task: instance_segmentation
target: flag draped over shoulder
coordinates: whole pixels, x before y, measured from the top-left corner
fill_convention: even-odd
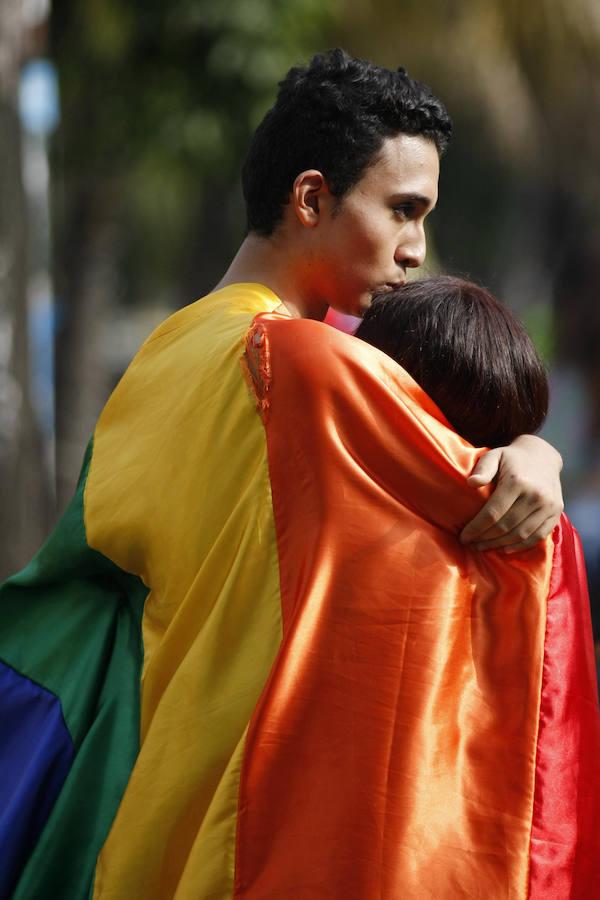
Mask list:
[[[103,411],[88,450],[76,496],[55,532],[30,565],[0,588],[0,838],[0,897],[114,900],[225,900],[232,897],[365,900],[479,897],[494,900],[587,899],[600,874],[598,757],[600,738],[585,577],[577,537],[566,518],[545,543],[519,555],[479,554],[459,544],[456,536],[486,495],[464,482],[479,453],[452,432],[438,409],[405,372],[377,350],[321,324],[275,313],[280,300],[260,285],[233,285],[175,314],[146,341]]]
[[[510,558],[499,552],[478,553],[459,544],[456,535],[481,506],[482,496],[465,485],[479,453],[449,429],[440,411],[404,371],[371,347],[314,323],[261,315],[249,336],[247,353],[266,430],[279,554],[284,640],[249,729],[241,784],[237,882],[240,896],[340,896],[356,898],[589,898],[600,875],[600,729],[586,581],[578,538],[565,517],[546,543]]]

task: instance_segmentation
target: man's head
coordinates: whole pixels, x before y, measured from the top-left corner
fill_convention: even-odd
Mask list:
[[[497,447],[507,445],[519,435],[537,431],[544,421],[548,406],[548,385],[545,370],[525,329],[509,310],[487,291],[473,283],[449,276],[413,281],[399,290],[376,298],[358,328],[356,336],[379,348],[401,364],[436,403],[457,431],[475,446]]]
[[[314,293],[342,311],[358,313],[368,307],[373,292],[404,282],[407,267],[421,265],[425,252],[423,219],[436,202],[439,159],[451,134],[451,122],[443,106],[426,86],[410,78],[402,68],[394,72],[336,50],[315,56],[306,67],[292,69],[281,83],[276,102],[256,131],[242,173],[249,232],[265,238],[284,239],[296,249],[304,271],[298,273]],[[357,232],[357,223],[362,226],[363,235]]]

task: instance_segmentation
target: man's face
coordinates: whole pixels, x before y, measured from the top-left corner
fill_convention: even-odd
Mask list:
[[[424,219],[436,204],[439,173],[439,157],[434,143],[422,137],[403,134],[386,140],[375,163],[368,168],[361,179],[343,198],[336,208],[333,198],[324,205],[318,228],[314,229],[311,265],[311,280],[314,292],[337,311],[360,316],[370,304],[374,293],[394,288],[405,281],[407,268],[422,266],[426,249]]]

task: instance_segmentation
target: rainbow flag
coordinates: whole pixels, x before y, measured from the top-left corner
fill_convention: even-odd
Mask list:
[[[600,880],[600,726],[584,569],[577,536],[564,516],[552,539],[521,555],[479,554],[459,544],[457,534],[486,496],[464,482],[479,453],[451,430],[440,411],[406,373],[380,352],[321,323],[289,318],[268,288],[254,284],[229,286],[174,314],[148,338],[111,397],[97,424],[71,506],[34,561],[0,588],[0,898],[119,900],[268,900],[380,900],[475,897],[491,900],[590,900]]]

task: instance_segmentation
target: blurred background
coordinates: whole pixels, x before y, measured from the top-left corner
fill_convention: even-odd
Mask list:
[[[439,208],[430,218],[427,270],[468,275],[488,286],[524,319],[549,368],[552,387],[551,413],[543,434],[563,453],[566,506],[584,541],[597,633],[600,628],[600,7],[597,0],[428,0],[137,0],[0,0],[0,577],[22,567],[46,537],[73,492],[85,447],[104,402],[143,339],[171,311],[203,295],[217,282],[245,232],[238,172],[251,134],[274,98],[277,82],[288,68],[333,45],[390,67],[403,65],[444,99],[455,122],[455,136],[442,166]]]

